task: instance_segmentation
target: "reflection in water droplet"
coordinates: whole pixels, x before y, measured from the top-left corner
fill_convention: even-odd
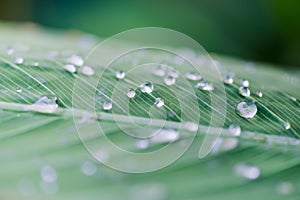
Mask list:
[[[206,81],[202,81],[198,83],[193,87],[198,88],[199,88],[206,91],[210,91],[214,90],[214,86],[210,83],[207,83]]]
[[[48,165],[44,166],[43,166],[40,172],[40,174],[42,181],[49,183],[51,183],[56,182],[57,178],[57,174],[54,168]]]
[[[185,74],[185,76],[188,80],[197,81],[201,80],[202,78],[203,77],[199,74],[194,72],[189,72]]]
[[[84,63],[84,61],[82,57],[77,55],[72,55],[67,59],[67,63],[68,62],[74,65],[78,66],[82,66]]]
[[[176,81],[176,80],[177,79],[172,76],[169,75],[164,78],[164,82],[165,84],[171,86],[169,85],[174,85]]]
[[[134,98],[136,94],[135,90],[132,88],[130,88],[128,89],[126,94],[128,98]]]
[[[240,136],[241,132],[241,127],[237,125],[231,124],[228,129],[229,133],[233,136]]]
[[[160,108],[160,107],[164,106],[164,100],[160,98],[156,98],[154,103],[156,107]]]
[[[81,166],[81,172],[87,176],[91,176],[95,174],[96,174],[97,170],[97,168],[96,164],[90,161],[84,161]]]
[[[116,71],[115,75],[117,79],[124,79],[126,75],[124,71],[118,70],[120,71]]]
[[[94,71],[91,67],[87,66],[84,66],[80,68],[80,72],[85,75],[90,76],[94,75]]]
[[[250,90],[246,87],[243,86],[239,88],[239,94],[245,97],[249,97],[250,95]]]
[[[112,102],[111,101],[108,101],[104,102],[102,106],[103,110],[111,110],[112,108]]]
[[[76,67],[72,64],[67,64],[62,67],[67,71],[71,73],[75,73],[77,71]]]
[[[245,101],[238,103],[236,107],[236,111],[241,117],[245,118],[249,119],[247,118],[252,118],[256,115],[257,111],[257,107],[255,103],[251,101]]]
[[[19,57],[15,59],[14,63],[17,64],[23,64],[24,60],[24,58],[20,57]]]
[[[157,130],[151,135],[155,135],[151,138],[150,137],[150,142],[158,144],[161,143],[166,143],[173,142],[179,139],[179,134],[176,130],[172,129],[160,129],[162,130]]]
[[[154,85],[151,83],[147,81],[145,82],[140,85],[141,92],[142,91],[144,93],[148,93],[148,94],[152,93],[154,89]]]
[[[260,170],[257,166],[253,166],[242,163],[235,165],[234,168],[234,172],[238,175],[250,180],[253,180],[259,178],[260,174]]]
[[[283,195],[289,195],[293,193],[295,189],[294,185],[292,183],[288,182],[284,181],[286,182],[281,182],[277,185],[276,190],[278,194]]]

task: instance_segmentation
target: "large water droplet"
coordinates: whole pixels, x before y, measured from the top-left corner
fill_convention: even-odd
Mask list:
[[[259,178],[260,174],[260,170],[257,166],[253,166],[242,163],[238,164],[234,167],[235,174],[236,173],[238,175],[250,180],[253,180]]]
[[[241,96],[248,97],[250,96],[250,92],[249,88],[243,86],[239,88],[239,93]]]
[[[56,182],[57,178],[57,174],[54,168],[48,165],[44,166],[43,166],[40,172],[41,179],[45,182],[50,183]]]
[[[202,81],[198,83],[193,87],[198,88],[199,88],[206,91],[210,91],[214,90],[214,86],[210,83],[207,83],[206,81]]]
[[[169,85],[174,85],[176,81],[176,78],[172,76],[169,75],[164,78],[164,82],[165,84],[171,86]]]
[[[257,111],[257,107],[256,104],[252,101],[245,101],[238,103],[236,107],[236,111],[241,117],[246,118],[252,118],[256,115]]]
[[[154,135],[151,139],[150,137],[150,142],[155,143],[166,143],[173,142],[179,139],[179,134],[176,130],[172,129],[160,129],[162,130],[154,131],[156,132],[152,135]]]
[[[124,79],[126,75],[124,71],[118,70],[120,71],[116,71],[115,75],[117,79]]]
[[[111,110],[112,108],[112,102],[110,101],[105,101],[102,105],[103,110]]]
[[[84,161],[81,166],[81,172],[87,176],[91,176],[95,174],[97,172],[97,168],[96,164],[90,161]]]
[[[80,68],[80,72],[85,75],[90,76],[94,75],[94,71],[91,67],[87,66],[84,66]]]
[[[233,136],[240,136],[241,132],[241,127],[237,125],[233,124],[231,124],[228,129],[228,132]]]
[[[136,94],[135,90],[133,88],[129,88],[126,93],[127,97],[130,98],[134,98]]]
[[[185,76],[188,80],[197,81],[201,80],[202,78],[203,77],[199,74],[195,72],[189,72],[185,74]]]
[[[160,108],[160,107],[164,106],[164,100],[160,98],[156,98],[154,103],[156,107]]]
[[[75,73],[77,70],[75,66],[76,65],[71,64],[67,64],[62,67],[67,71],[71,73]]]
[[[24,60],[25,59],[21,57],[17,57],[14,62],[16,64],[23,64]]]
[[[68,62],[74,65],[78,66],[82,66],[84,63],[84,61],[82,57],[77,55],[72,55],[67,59],[67,63]]]
[[[151,83],[147,81],[145,82],[140,85],[141,92],[142,91],[144,93],[148,93],[148,94],[152,93],[154,89],[154,85]]]

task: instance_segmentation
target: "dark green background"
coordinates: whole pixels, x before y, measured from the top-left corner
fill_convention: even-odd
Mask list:
[[[153,26],[165,27],[177,30],[186,34],[197,40],[208,51],[220,53],[257,61],[261,61],[289,65],[300,65],[300,0],[229,0],[180,1],[176,0],[137,0],[129,1],[113,0],[109,1],[93,0],[72,0],[68,1],[58,0],[2,0],[0,8],[0,20],[25,21],[31,21],[52,27],[67,29],[78,29],[105,37],[136,27]]]

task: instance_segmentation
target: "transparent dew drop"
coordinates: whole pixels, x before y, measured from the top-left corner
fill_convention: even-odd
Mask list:
[[[164,106],[164,100],[160,98],[156,98],[154,103],[156,107],[160,108],[160,107]]]
[[[82,57],[77,55],[71,55],[68,59],[67,57],[67,62],[69,62],[71,64],[78,66],[82,66],[84,63],[84,61]]]
[[[10,49],[12,48],[8,49],[7,49],[6,53],[8,54],[6,55],[13,55],[14,53],[14,49]]]
[[[197,123],[193,122],[185,122],[183,125],[183,127],[187,130],[191,132],[194,132],[198,130],[199,129],[199,125]]]
[[[187,72],[185,75],[185,76],[188,80],[197,81],[201,80],[202,78],[203,77],[199,74],[195,72]]]
[[[90,76],[94,75],[94,71],[91,67],[87,66],[84,66],[80,68],[80,73],[84,74],[85,75]]]
[[[240,82],[243,87],[249,87],[250,84],[248,80],[244,79],[240,79],[242,80]]]
[[[154,89],[154,85],[151,83],[147,81],[145,82],[140,85],[141,92],[142,91],[144,93],[148,93],[148,94],[152,93]]]
[[[231,124],[228,129],[229,134],[233,136],[240,136],[241,134],[241,127],[237,125],[233,124]]]
[[[124,79],[126,75],[124,71],[118,70],[120,71],[116,71],[115,75],[117,79]]]
[[[150,138],[150,142],[153,143],[157,144],[164,143],[168,143],[173,142],[179,139],[179,134],[176,130],[172,129],[163,129],[156,131],[155,130],[154,136]]]
[[[250,96],[250,92],[249,88],[242,86],[239,88],[239,93],[241,96],[248,97]]]
[[[210,83],[205,82],[207,81],[202,81],[198,83],[194,86],[194,87],[198,89],[199,87],[201,90],[210,91],[214,90],[214,86]]]
[[[126,93],[127,97],[130,98],[134,98],[136,94],[135,90],[133,88],[129,88]]]
[[[21,87],[17,87],[16,90],[17,93],[22,93],[22,88]]]
[[[235,74],[229,73],[225,75],[224,74],[223,81],[224,83],[229,84],[233,84],[234,80],[234,75]]]
[[[170,68],[167,74],[169,76],[171,76],[175,78],[175,79],[179,77],[179,72],[176,70],[171,68],[171,70]]]
[[[147,149],[149,146],[149,141],[145,139],[139,139],[141,140],[136,140],[135,142],[135,146],[139,149]]]
[[[43,96],[37,100],[32,106],[33,109],[40,112],[45,113],[53,113],[57,111],[58,107],[57,101],[57,97],[55,97],[55,96],[51,98],[47,96]]]
[[[39,66],[39,62],[36,62],[32,63],[32,65],[36,67]]]
[[[154,75],[162,77],[165,76],[166,73],[163,67],[161,66],[159,66],[155,68],[152,72]]]
[[[43,166],[40,172],[40,174],[42,181],[49,183],[51,183],[56,182],[57,178],[57,174],[55,169],[52,167],[48,165],[44,166]]]
[[[257,91],[256,94],[258,97],[262,97],[263,95],[264,94],[260,91]]]
[[[170,86],[175,84],[176,82],[176,78],[172,76],[169,75],[164,78],[164,82],[165,84]]]
[[[234,166],[234,171],[237,175],[245,178],[250,180],[254,180],[258,178],[259,178],[260,174],[261,173],[259,168],[256,166],[249,165],[242,163],[240,163]]]
[[[252,118],[256,115],[257,111],[257,107],[255,103],[252,101],[243,101],[239,103],[238,103],[236,107],[236,111],[238,115],[239,114],[242,117],[248,119]]]
[[[289,130],[291,127],[291,126],[289,122],[285,122],[284,121],[283,126],[285,129],[285,130]]]
[[[219,138],[214,146],[212,150],[212,154],[217,154],[222,152],[229,151],[234,149],[238,146],[239,142],[237,138]]]
[[[96,164],[90,161],[84,161],[81,166],[81,171],[84,175],[88,176],[92,176],[92,175],[96,174],[97,170],[97,168]]]
[[[16,64],[23,64],[24,62],[24,58],[20,57],[17,57],[14,62]]]
[[[53,195],[57,193],[59,189],[58,186],[58,184],[56,182],[50,183],[42,181],[40,183],[40,188],[42,192],[48,195]]]
[[[276,190],[278,194],[283,195],[289,195],[293,193],[295,189],[295,187],[292,183],[286,181],[278,183],[277,187],[276,185]]]
[[[62,67],[67,71],[71,73],[76,73],[77,69],[76,69],[75,65],[71,64],[67,64]]]
[[[107,101],[103,103],[102,106],[103,110],[111,110],[112,108],[112,102],[111,101]]]

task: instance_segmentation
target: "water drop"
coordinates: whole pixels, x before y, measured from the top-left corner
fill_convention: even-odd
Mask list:
[[[291,127],[291,126],[289,122],[285,122],[284,121],[283,126],[285,129],[285,130],[289,130]]]
[[[252,101],[244,101],[239,103],[238,103],[236,107],[236,111],[241,117],[249,119],[249,118],[253,118],[256,114],[257,112],[257,108],[256,104]]]
[[[161,66],[159,66],[155,68],[152,72],[154,75],[162,77],[165,76],[165,69]]]
[[[115,75],[117,79],[124,79],[126,75],[124,71],[119,70],[119,71],[116,72]]]
[[[198,88],[199,88],[206,91],[210,91],[214,90],[214,86],[210,83],[207,83],[206,81],[202,81],[198,83],[193,87]]]
[[[95,174],[97,172],[97,168],[96,164],[90,161],[84,161],[81,166],[81,172],[87,176],[91,176]]]
[[[150,140],[150,142],[158,144],[156,143],[166,143],[173,142],[179,139],[179,133],[173,129],[160,129],[162,130],[154,131],[156,132],[152,135],[154,135]]]
[[[104,150],[100,150],[96,151],[94,156],[95,156],[97,160],[102,161],[100,162],[105,163],[109,161],[111,156],[109,152]]]
[[[136,94],[135,90],[133,88],[129,88],[126,93],[127,97],[130,98],[134,98]]]
[[[91,67],[87,66],[84,66],[80,68],[80,72],[85,75],[90,76],[94,75],[94,71]]]
[[[145,139],[140,139],[142,140],[136,140],[135,145],[138,149],[145,149],[149,147],[149,141]]]
[[[154,89],[154,85],[151,83],[147,81],[145,82],[140,85],[141,92],[142,91],[144,93],[148,93],[148,94],[152,93]]]
[[[243,87],[249,87],[249,85],[250,85],[248,80],[244,79],[240,79],[242,80],[240,82]]]
[[[17,87],[16,90],[17,93],[21,93],[22,92],[22,88],[21,87]]]
[[[14,49],[9,49],[5,52],[9,55],[15,54],[14,53]]]
[[[67,59],[67,63],[68,62],[74,65],[78,66],[82,66],[84,63],[84,61],[82,57],[77,55],[72,55]]]
[[[250,95],[250,91],[247,87],[241,86],[239,89],[239,94],[245,97],[249,97]]]
[[[111,101],[108,101],[104,102],[102,106],[103,110],[111,110],[112,108],[112,102]]]
[[[179,72],[176,70],[171,68],[170,70],[169,68],[168,75],[169,76],[173,76],[171,77],[178,78],[179,76]]]
[[[156,107],[160,108],[160,107],[164,106],[164,100],[160,98],[156,98],[154,103]]]
[[[40,184],[41,191],[45,193],[45,194],[52,195],[56,194],[58,191],[58,186],[56,182],[52,183],[45,182],[41,181]]]
[[[202,76],[200,74],[193,72],[189,72],[185,74],[185,76],[188,80],[197,81],[202,79]]]
[[[62,67],[67,71],[71,73],[75,73],[77,70],[75,66],[76,65],[71,64],[67,64]]]
[[[169,85],[174,85],[176,81],[176,78],[172,76],[169,75],[164,78],[164,82],[165,84],[171,86]]]
[[[258,178],[260,175],[260,170],[257,166],[253,166],[242,163],[238,164],[234,167],[235,174],[236,173],[238,175],[250,180],[254,180]]]
[[[24,60],[22,57],[19,57],[15,59],[14,63],[17,64],[23,64]]]
[[[42,181],[49,183],[51,183],[56,182],[57,178],[57,174],[54,168],[48,165],[44,166],[43,166],[40,172],[40,174]]]
[[[234,75],[235,74],[229,73],[225,75],[224,74],[223,81],[224,83],[229,84],[233,84],[234,80]]]
[[[222,152],[229,151],[236,148],[237,147],[239,142],[237,138],[219,138],[213,148],[212,151],[213,154],[217,154]]]
[[[288,182],[284,181],[286,182],[281,182],[277,185],[276,190],[279,193],[277,194],[284,195],[288,195],[294,192],[295,187],[294,186],[292,183]]]
[[[263,95],[264,94],[260,91],[257,91],[256,94],[258,97],[262,97]]]
[[[233,124],[231,124],[228,129],[228,133],[229,131],[230,135],[235,136],[240,136],[241,132],[241,127],[237,125]]]
[[[197,123],[193,122],[185,122],[183,126],[186,130],[193,132],[197,131],[199,129],[199,125]]]
[[[47,96],[43,96],[37,100],[32,106],[33,109],[40,112],[45,113],[53,113],[57,111],[58,107],[57,101],[57,97],[53,96],[55,97],[50,98]]]

